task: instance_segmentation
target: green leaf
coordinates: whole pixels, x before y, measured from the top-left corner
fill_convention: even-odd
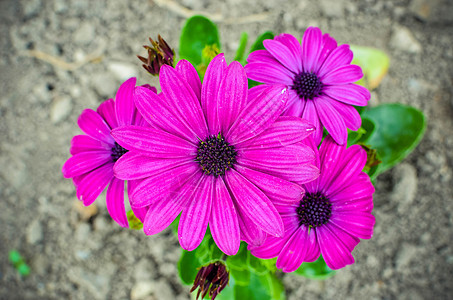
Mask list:
[[[127,213],[127,217],[129,225],[129,228],[135,230],[139,230],[143,228],[143,225],[141,221],[137,218],[132,210],[129,210]]]
[[[191,252],[184,250],[178,263],[178,272],[181,279],[183,283],[188,285],[192,285],[194,281],[200,267],[202,266],[198,258],[195,250]]]
[[[384,52],[380,50],[373,48],[354,45],[350,46],[354,54],[354,58],[352,63],[361,66],[364,74],[364,78],[357,83],[365,85],[371,90],[375,89],[380,83],[385,75],[387,74],[390,63],[390,59],[388,55]],[[363,84],[365,79],[365,82],[368,84]]]
[[[302,263],[302,265],[293,273],[312,279],[320,279],[318,280],[326,279],[332,276],[337,272],[335,271],[330,269],[327,265],[321,255],[315,262],[308,263],[306,262]]]
[[[364,131],[364,133],[362,134],[357,142],[360,143],[366,143],[370,137],[374,132],[376,126],[375,125],[373,121],[367,118],[362,118],[362,123],[361,127]]]
[[[259,36],[253,44],[250,50],[250,53],[257,50],[261,50],[265,49],[264,44],[263,46],[263,41],[267,39],[273,39],[275,35],[274,34],[274,33],[270,31],[267,31],[265,32]]]
[[[411,153],[418,144],[422,138],[426,129],[426,121],[422,112],[415,108],[400,104],[395,103],[391,104],[383,104],[365,111],[363,116],[374,122],[375,126],[374,131],[366,142],[366,144],[377,150],[377,153],[382,162],[372,174],[375,177],[386,170],[392,167]]]
[[[241,242],[241,244],[237,254],[233,256],[228,256],[226,260],[226,264],[229,269],[246,270],[248,270],[247,258],[248,256],[247,244],[245,242]]]
[[[244,56],[248,39],[248,35],[246,32],[242,32],[241,35],[238,50],[237,48],[236,54],[234,60],[241,62],[243,65],[245,62]]]
[[[180,46],[179,51],[180,59],[187,59],[194,65],[199,65],[202,61],[201,57],[203,48],[208,45],[216,45],[220,50],[220,41],[217,26],[207,18],[203,16],[197,15],[188,19],[183,27],[180,39]]]

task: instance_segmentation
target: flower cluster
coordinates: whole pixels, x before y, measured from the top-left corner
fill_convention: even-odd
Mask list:
[[[371,238],[374,223],[372,195],[374,190],[369,178],[363,171],[367,158],[365,150],[356,145],[346,148],[347,129],[358,130],[362,120],[353,105],[364,106],[371,95],[366,89],[353,83],[363,76],[360,67],[351,64],[352,52],[347,45],[338,46],[334,39],[317,28],[309,28],[305,33],[301,44],[291,35],[283,34],[264,42],[265,49],[251,53],[245,68],[237,61],[227,64],[223,54],[217,55],[208,66],[202,83],[195,68],[187,60],[180,60],[175,67],[161,62],[151,70],[159,75],[161,93],[148,86],[137,86],[134,77],[122,84],[115,97],[102,103],[96,112],[88,109],[80,115],[78,125],[86,134],[73,137],[70,157],[63,166],[64,177],[73,179],[78,198],[86,205],[91,205],[107,185],[107,208],[113,219],[123,227],[128,226],[124,201],[124,181],[128,181],[128,198],[134,214],[142,221],[145,234],[154,235],[165,229],[179,216],[178,238],[182,248],[191,251],[199,246],[209,226],[214,242],[226,255],[236,255],[242,240],[246,242],[251,253],[260,259],[278,257],[276,266],[286,272],[293,272],[304,262],[314,261],[322,254],[328,266],[336,270],[354,262],[351,252],[361,239]],[[264,83],[249,90],[248,78]],[[329,133],[322,143],[324,126]],[[160,42],[164,49],[171,49],[166,43]],[[206,294],[206,286],[200,289]]]

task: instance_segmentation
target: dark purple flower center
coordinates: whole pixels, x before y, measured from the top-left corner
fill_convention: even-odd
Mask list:
[[[204,141],[200,141],[198,147],[196,160],[202,169],[205,174],[209,175],[213,175],[216,177],[220,175],[224,175],[226,171],[230,169],[236,162],[237,152],[234,147],[228,143],[220,133],[216,136],[210,136]]]
[[[307,72],[303,72],[296,75],[293,81],[292,89],[295,90],[300,98],[309,99],[313,99],[318,96],[319,96],[322,91],[322,84],[320,80],[316,74]]]
[[[300,202],[299,206],[296,210],[299,218],[300,225],[305,225],[311,227],[317,227],[327,223],[331,215],[331,205],[329,200],[325,196],[320,193],[310,193],[306,192],[303,198]]]
[[[119,145],[116,141],[115,144],[115,146],[110,150],[112,151],[111,154],[113,161],[115,162],[123,155],[128,152],[128,150]]]

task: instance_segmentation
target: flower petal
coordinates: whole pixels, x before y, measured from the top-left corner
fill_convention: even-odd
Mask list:
[[[81,130],[93,138],[109,144],[114,145],[114,141],[110,133],[111,129],[108,125],[100,115],[94,111],[90,109],[85,109],[79,117],[78,120],[78,124]]]
[[[128,227],[128,222],[126,214],[125,206],[124,201],[124,181],[116,178],[113,178],[111,181],[109,186],[107,190],[106,201],[107,210],[114,221],[118,223],[122,227]]]
[[[121,85],[118,90],[116,94],[115,101],[115,108],[117,121],[119,126],[130,125],[133,123],[135,110],[134,98],[133,98],[136,81],[136,78],[130,78]]]
[[[300,62],[300,58],[298,59],[296,58],[296,54],[291,51],[288,47],[281,42],[276,40],[267,39],[262,42],[267,51],[278,61],[284,66],[288,69],[296,74],[300,72],[302,68],[302,64]]]
[[[335,100],[329,97],[325,97],[324,99],[329,102],[334,109],[342,116],[343,120],[345,123],[346,127],[354,131],[356,131],[360,128],[361,124],[361,117],[357,110],[353,106],[342,103]]]
[[[238,215],[234,204],[221,176],[215,179],[214,188],[214,196],[212,206],[212,213],[210,219],[210,228],[213,238],[219,249],[227,255],[234,255],[238,252],[240,244],[240,230],[238,220]]]
[[[339,67],[350,64],[353,58],[353,54],[348,45],[344,44],[331,51],[325,60],[321,68],[319,69],[318,74],[319,77],[323,77],[326,74],[334,70]]]
[[[342,117],[334,107],[330,103],[326,98],[326,96],[320,96],[315,104],[318,115],[324,127],[325,127],[332,137],[337,143],[342,145],[346,143],[347,139],[347,129],[344,121]]]
[[[255,81],[260,82],[267,84],[283,84],[287,86],[292,86],[295,74],[293,73],[274,59],[265,58],[261,60],[254,62],[250,62],[245,66],[245,70],[248,78]],[[261,50],[254,51],[250,55],[256,52]]]
[[[315,143],[318,144],[321,142],[323,134],[323,128],[320,122],[318,114],[314,101],[305,101],[305,105],[304,110],[302,114],[302,119],[305,119],[315,127],[315,131],[312,135],[313,138]]]
[[[84,152],[97,151],[111,151],[112,145],[110,144],[105,143],[95,139],[87,135],[77,135],[73,137],[71,141],[70,154],[73,155]]]
[[[346,104],[360,106],[366,106],[368,101],[370,98],[370,92],[365,88],[355,84],[349,84],[345,85],[339,85],[325,86],[322,91],[328,96],[334,99],[342,102]]]
[[[257,246],[263,244],[267,237],[267,234],[262,230],[243,212],[241,212],[241,208],[237,205],[236,205],[241,236],[241,240],[245,241],[247,244]],[[236,199],[232,200],[237,203]],[[234,198],[232,194],[229,195]]]
[[[159,129],[149,128],[130,125],[131,126],[118,127],[112,131],[112,135],[120,145],[129,150],[134,150],[146,155],[156,158],[173,158],[190,157],[196,155],[196,146],[190,143],[186,140],[169,133],[167,133]]]
[[[175,68],[178,73],[185,79],[190,86],[194,92],[198,100],[199,99],[201,98],[201,83],[200,79],[196,70],[189,61],[188,61],[184,59],[179,61],[178,62]]]
[[[114,128],[118,126],[118,123],[116,117],[115,106],[115,102],[113,99],[109,99],[101,103],[96,112],[104,119],[109,126],[110,128]]]
[[[359,80],[363,77],[362,69],[356,65],[343,65],[331,71],[320,77],[321,81],[324,85],[339,85],[351,83],[355,82]]]
[[[179,223],[178,232],[178,238],[182,248],[188,251],[191,251],[198,247],[204,236],[207,228],[211,213],[212,201],[213,203],[214,183],[215,177],[211,176],[203,176],[203,180],[199,187],[196,190],[190,205],[183,210]]]
[[[101,193],[113,178],[113,163],[108,163],[86,174],[83,178],[78,184],[76,193],[79,200],[82,201],[85,206],[91,205]]]
[[[320,54],[322,43],[322,33],[320,29],[316,27],[309,27],[305,32],[303,37],[302,44],[302,59],[304,72],[313,72],[316,67],[317,60]]]
[[[293,35],[285,33],[282,33],[274,38],[274,40],[278,41],[285,45],[290,51],[293,57],[294,65],[298,66],[296,70],[296,74],[303,71],[302,62],[302,49],[301,44]]]
[[[336,211],[328,221],[342,229],[346,232],[356,237],[363,239],[370,239],[373,234],[373,230],[375,223],[375,217],[371,213],[363,212],[355,212],[357,211],[349,212],[340,212]]]
[[[305,104],[307,100],[299,98],[297,94],[294,90],[290,89],[289,92],[289,98],[285,109],[282,115],[287,116],[301,117],[304,110]]]
[[[241,113],[231,127],[229,131],[225,136],[230,143],[235,144],[249,139],[259,134],[269,127],[281,114],[286,104],[288,93],[287,89],[281,85],[267,87],[257,98],[250,100],[248,104]]]
[[[107,163],[112,161],[111,153],[107,151],[103,150],[104,151],[98,151],[82,152],[75,155],[68,159],[63,166],[62,169],[63,176],[66,178],[71,178],[91,171]]]
[[[327,34],[323,34],[322,39],[322,44],[320,53],[318,59],[318,61],[314,69],[314,72],[317,73],[322,66],[325,60],[329,55],[337,46],[337,42],[330,35],[326,33]]]
[[[271,235],[276,236],[282,236],[284,231],[282,220],[274,206],[267,196],[253,184],[233,169],[231,169],[225,174],[225,179],[229,189],[232,193],[241,211],[255,223],[261,229]]]

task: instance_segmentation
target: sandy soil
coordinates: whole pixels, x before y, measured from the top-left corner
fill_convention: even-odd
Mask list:
[[[428,118],[427,132],[419,147],[400,165],[379,177],[376,188],[374,213],[377,220],[373,239],[361,243],[354,252],[356,262],[326,281],[314,281],[291,275],[282,275],[290,299],[451,299],[453,292],[453,190],[452,186],[453,142],[453,34],[453,3],[447,0],[347,1],[327,0],[311,1],[231,0],[223,2],[188,0],[121,1],[57,0],[1,0],[0,87],[0,299],[189,299],[188,287],[180,285],[176,267],[180,252],[177,240],[169,230],[152,237],[115,226],[106,212],[104,195],[97,201],[98,213],[90,217],[80,210],[71,180],[62,179],[61,166],[69,156],[69,141],[79,131],[75,121],[83,108],[95,108],[103,100],[113,96],[120,83],[129,76],[139,76],[139,83],[155,83],[140,66],[135,54],[145,54],[141,48],[149,36],[163,35],[171,45],[178,49],[179,32],[188,9],[206,12],[218,21],[224,50],[231,61],[241,32],[247,30],[252,41],[261,31],[288,32],[300,37],[307,26],[317,25],[341,42],[377,47],[387,52],[392,59],[389,74],[372,94],[371,104],[398,102],[412,105],[422,110]],[[7,254],[10,249],[18,249],[32,268],[31,275],[22,279],[8,261]],[[37,57],[41,52],[58,59],[51,64]]]

